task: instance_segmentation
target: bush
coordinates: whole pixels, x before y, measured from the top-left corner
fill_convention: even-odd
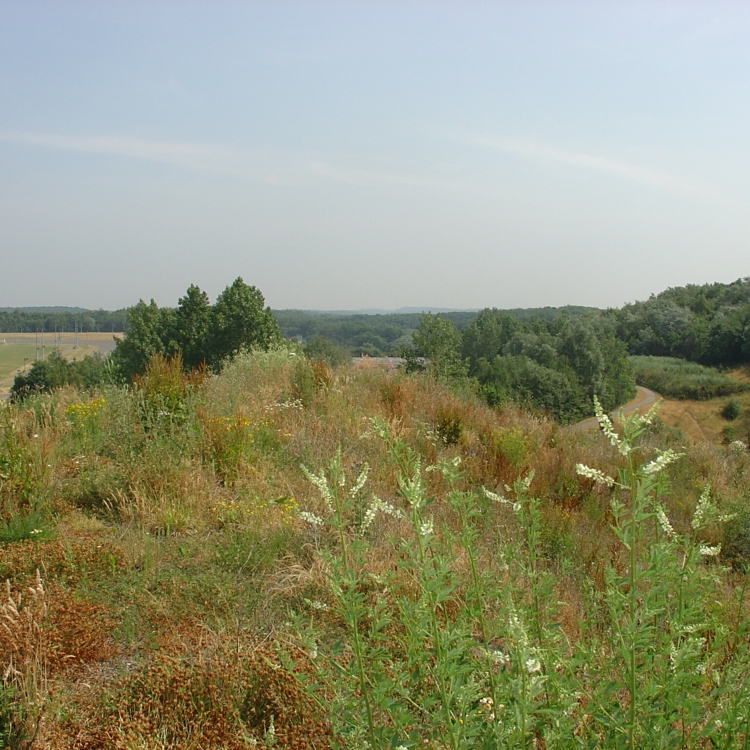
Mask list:
[[[108,381],[110,377],[108,361],[99,354],[89,355],[79,360],[68,361],[59,351],[54,350],[46,360],[34,362],[28,372],[16,376],[11,391],[11,399],[20,400],[37,393],[46,393],[66,385],[72,385],[83,390],[92,389]]]
[[[317,335],[309,339],[303,348],[304,353],[307,358],[311,360],[323,362],[332,367],[342,365],[350,361],[351,357],[347,349],[324,337]]]
[[[721,416],[728,421],[733,421],[739,417],[742,412],[742,407],[739,401],[733,398],[726,402],[721,411]]]

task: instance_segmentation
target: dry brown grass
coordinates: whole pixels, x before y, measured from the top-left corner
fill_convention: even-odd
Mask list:
[[[48,739],[50,748],[131,750],[139,748],[152,750],[214,748],[218,750],[245,750],[270,742],[278,747],[299,750],[317,750],[330,747],[330,733],[321,711],[302,691],[293,673],[280,662],[277,650],[242,636],[233,642],[204,632],[196,642],[176,654],[164,649],[144,665],[121,676],[108,690],[108,700],[100,706],[81,706],[82,711],[50,729]],[[300,661],[303,655],[295,651],[289,656]],[[303,663],[295,669],[305,669]]]
[[[101,606],[82,599],[59,587],[45,587],[38,569],[34,578],[26,587],[12,587],[9,578],[6,582],[5,600],[0,605],[0,676],[3,688],[14,690],[16,707],[11,720],[14,734],[19,738],[21,748],[31,747],[40,731],[44,731],[45,712],[55,693],[55,678],[69,677],[84,665],[110,658],[115,650],[111,635],[114,624],[105,609]]]

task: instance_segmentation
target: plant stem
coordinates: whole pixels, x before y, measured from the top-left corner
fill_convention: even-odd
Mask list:
[[[635,750],[635,732],[637,712],[636,643],[637,609],[636,573],[638,530],[639,494],[639,484],[634,467],[632,456],[628,453],[628,473],[630,480],[631,509],[628,522],[630,526],[629,585],[629,662],[629,690],[630,694],[628,744],[631,750]]]
[[[358,606],[356,599],[356,586],[357,574],[350,565],[349,554],[344,525],[343,509],[340,494],[337,490],[334,494],[336,523],[342,552],[342,558],[344,569],[345,581],[348,577],[346,593],[342,591],[342,595],[345,599],[345,605],[348,609],[350,614],[350,625],[353,632],[354,647],[359,684],[365,706],[371,745],[373,749],[377,748],[377,743],[372,706],[370,701],[369,686],[366,676],[359,629]],[[351,600],[346,603],[346,598]]]

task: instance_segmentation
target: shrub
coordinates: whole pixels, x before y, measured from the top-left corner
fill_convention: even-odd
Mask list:
[[[733,398],[727,401],[722,408],[721,412],[721,416],[728,421],[732,421],[738,418],[742,412],[742,407],[739,401]]]
[[[54,350],[45,361],[35,361],[28,372],[16,375],[11,391],[11,399],[17,401],[38,393],[48,393],[65,385],[71,385],[82,390],[88,390],[98,387],[111,379],[110,367],[107,359],[98,354],[88,355],[79,360],[68,361],[58,350]]]
[[[501,429],[495,434],[494,439],[495,446],[497,450],[505,459],[512,468],[519,468],[524,464],[527,456],[528,448],[528,441],[524,433],[515,427]]]
[[[331,367],[340,366],[350,361],[351,357],[348,350],[332,341],[321,336],[317,335],[310,338],[303,348],[304,353],[307,358],[314,361],[324,362]]]

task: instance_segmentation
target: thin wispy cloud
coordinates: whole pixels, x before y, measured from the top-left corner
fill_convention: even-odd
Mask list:
[[[125,136],[92,136],[80,137],[48,133],[39,133],[12,131],[0,131],[0,141],[38,147],[93,154],[142,159],[189,168],[194,170],[228,174],[245,173],[248,160],[258,156],[252,152],[237,150],[215,145],[181,141],[152,140]]]
[[[234,149],[219,145],[182,141],[154,140],[124,136],[93,136],[81,137],[47,133],[37,133],[18,131],[0,131],[0,142],[75,152],[146,160],[185,168],[197,171],[259,179],[270,184],[284,184],[306,182],[321,177],[329,181],[364,187],[400,186],[437,188],[452,187],[451,183],[418,175],[362,169],[349,166],[338,166],[323,160],[311,160],[306,156],[266,150]]]
[[[471,137],[459,139],[471,145],[490,149],[539,162],[561,164],[588,169],[612,175],[619,178],[632,181],[654,188],[677,194],[706,199],[717,197],[694,179],[677,176],[638,165],[592,154],[564,150],[548,144],[493,137]]]
[[[316,161],[309,164],[311,170],[317,174],[342,183],[360,186],[395,186],[441,188],[450,188],[455,187],[454,183],[411,174],[376,171],[334,166],[328,163]]]

